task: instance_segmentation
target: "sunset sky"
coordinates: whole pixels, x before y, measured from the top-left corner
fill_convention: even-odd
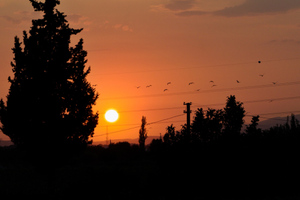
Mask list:
[[[165,133],[165,128],[173,122],[178,131],[186,119],[183,102],[192,102],[191,110],[195,111],[198,107],[224,108],[228,95],[236,95],[237,100],[243,102],[247,113],[246,124],[250,121],[252,115],[261,115],[261,120],[279,116],[286,116],[292,112],[296,114],[300,113],[300,0],[150,0],[61,0],[58,10],[65,13],[72,28],[85,28],[82,32],[71,39],[73,47],[80,38],[84,38],[84,47],[88,54],[88,64],[92,70],[88,79],[100,95],[94,110],[100,113],[99,124],[95,131],[94,141],[105,140],[106,127],[110,134],[109,139],[137,138],[142,116],[146,116],[148,123],[156,122],[147,126],[149,137]],[[40,18],[42,13],[34,12],[30,2],[26,0],[0,0],[0,54],[0,97],[5,99],[9,89],[8,76],[13,76],[10,63],[13,59],[12,49],[16,35],[22,38],[22,31],[30,29],[32,19]],[[105,122],[104,112],[111,108],[116,109],[119,113],[119,121],[112,123]],[[0,139],[8,139],[1,132]]]

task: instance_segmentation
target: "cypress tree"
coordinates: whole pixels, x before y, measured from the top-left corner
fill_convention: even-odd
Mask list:
[[[30,1],[35,10],[44,14],[42,19],[32,20],[32,26],[28,34],[25,30],[23,33],[23,43],[21,43],[19,38],[15,36],[15,42],[13,50],[14,56],[14,60],[11,64],[14,75],[14,77],[9,77],[10,87],[6,104],[1,98],[0,105],[0,118],[2,125],[1,129],[11,140],[17,146],[28,148],[41,148],[48,149],[51,147],[59,148],[85,146],[90,142],[88,137],[92,137],[98,121],[98,113],[93,113],[92,108],[98,97],[98,95],[95,90],[87,80],[87,76],[90,72],[91,68],[86,68],[86,59],[87,53],[83,48],[83,40],[81,39],[75,47],[70,47],[70,37],[79,33],[83,30],[70,28],[64,13],[58,11],[55,7],[60,4],[60,0],[47,0],[43,3],[35,0]]]

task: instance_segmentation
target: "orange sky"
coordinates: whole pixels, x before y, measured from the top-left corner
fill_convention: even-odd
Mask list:
[[[158,0],[145,1],[137,0],[106,0],[96,1],[62,0],[58,9],[68,15],[70,27],[84,29],[80,34],[72,38],[73,46],[80,38],[84,38],[84,47],[88,52],[88,65],[93,69],[88,79],[96,88],[100,95],[94,110],[100,113],[99,124],[95,131],[94,141],[105,140],[106,126],[109,132],[121,131],[110,135],[110,139],[138,138],[138,128],[123,131],[140,125],[142,116],[146,116],[149,123],[182,114],[185,107],[182,102],[192,102],[192,111],[203,105],[221,109],[225,104],[227,96],[234,94],[239,101],[245,102],[244,106],[248,115],[279,113],[272,115],[262,115],[262,117],[286,116],[283,112],[300,111],[299,98],[289,98],[299,96],[300,82],[300,0]],[[34,12],[29,1],[23,0],[0,0],[0,51],[1,55],[0,64],[0,97],[4,99],[10,89],[6,78],[12,74],[10,64],[13,57],[12,51],[14,36],[22,37],[22,31],[30,29],[31,19],[40,17],[39,13]],[[185,115],[147,126],[149,136],[164,134],[166,126],[172,123],[179,129],[181,124],[185,124]],[[111,125],[104,120],[104,112],[110,108],[114,108],[120,112],[120,119]],[[7,139],[4,135],[0,133],[0,138]],[[211,79],[217,87],[212,87]],[[188,85],[189,81],[195,84]],[[146,88],[147,84],[153,87]],[[257,102],[254,100],[267,100]],[[249,122],[250,116],[245,120]],[[267,99],[278,99],[272,101]],[[262,61],[259,65],[258,60]]]

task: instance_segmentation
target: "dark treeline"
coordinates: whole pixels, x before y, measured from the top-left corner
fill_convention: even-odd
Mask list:
[[[200,188],[205,192],[201,193],[209,196],[213,194],[222,197],[227,195],[238,199],[247,197],[256,199],[269,197],[273,195],[280,195],[285,198],[290,195],[297,193],[299,185],[296,180],[300,178],[299,169],[300,165],[298,161],[300,150],[300,124],[293,114],[287,118],[287,122],[282,125],[278,125],[267,130],[262,130],[258,128],[259,116],[253,116],[250,125],[247,125],[244,132],[241,131],[244,121],[245,111],[241,102],[237,102],[234,96],[229,96],[225,108],[220,110],[210,109],[205,111],[201,108],[197,110],[189,132],[184,125],[178,132],[173,125],[168,126],[163,137],[152,141],[150,145],[150,152],[157,156],[167,169],[169,177],[170,183],[177,181],[176,176],[171,176],[180,174],[185,183],[183,187],[189,190],[195,191]]]
[[[198,108],[195,112],[195,116],[189,131],[185,123],[179,131],[176,131],[174,126],[172,124],[166,128],[166,132],[162,138],[153,140],[150,145],[150,151],[155,152],[172,151],[177,149],[182,150],[197,148],[210,145],[219,144],[219,145],[224,144],[232,146],[242,143],[244,144],[256,146],[262,144],[266,145],[272,142],[278,142],[283,143],[279,146],[283,146],[285,141],[294,142],[298,141],[300,133],[300,125],[294,114],[289,115],[285,124],[272,127],[270,129],[262,130],[258,128],[259,120],[259,116],[252,116],[251,124],[246,125],[246,129],[242,132],[242,128],[244,124],[245,111],[243,107],[243,103],[236,101],[236,97],[234,95],[227,97],[227,102],[225,108],[216,110],[216,109],[209,108],[205,112],[203,108]]]
[[[89,190],[100,191],[103,198],[114,199],[124,198],[131,199],[257,199],[297,199],[299,195],[299,149],[299,141],[300,127],[299,122],[292,114],[285,124],[276,126],[266,130],[258,129],[259,116],[254,116],[250,124],[242,133],[242,126],[244,122],[245,111],[241,102],[236,101],[235,96],[229,96],[225,108],[219,110],[209,109],[205,112],[202,108],[197,109],[191,124],[191,129],[188,133],[185,124],[178,132],[173,125],[168,126],[162,138],[153,140],[149,146],[132,145],[127,142],[113,143],[106,148],[100,145],[87,147],[85,151],[75,155],[63,161],[60,159],[48,166],[33,164],[14,147],[0,148],[0,185],[5,194],[13,195],[26,194],[31,194],[59,196],[69,196],[86,195],[85,191]],[[27,186],[21,185],[27,177]],[[146,131],[142,121],[141,130]],[[87,195],[94,196],[95,192]],[[16,189],[20,193],[15,193]],[[52,157],[51,162],[55,161]]]

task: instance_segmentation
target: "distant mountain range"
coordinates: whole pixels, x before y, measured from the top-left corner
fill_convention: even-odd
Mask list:
[[[279,125],[285,124],[287,121],[287,117],[273,117],[275,118],[266,119],[268,120],[263,120],[263,118],[259,119],[264,121],[260,121],[258,125],[258,128],[261,128],[263,130],[268,129],[274,126]],[[300,114],[296,115],[295,114],[295,118],[300,121]],[[289,122],[291,118],[289,115]]]
[[[10,141],[6,140],[0,140],[0,146],[3,146],[1,147],[6,146],[10,146],[14,144]]]
[[[112,143],[124,142],[125,141],[130,143],[131,144],[139,144],[139,139],[137,138],[133,139],[118,139],[110,140],[109,139],[108,144],[111,142]],[[145,142],[146,146],[147,145],[151,143],[153,139],[157,139],[161,136],[148,136],[148,137]],[[104,146],[106,145],[106,141],[95,141],[94,140],[93,145],[104,145]]]
[[[265,120],[259,122],[258,128],[260,128],[263,130],[268,129],[272,127],[277,125],[284,124],[287,122],[287,117],[275,117],[273,118],[272,118]],[[134,138],[136,139],[116,139],[108,141],[108,143],[114,143],[123,142],[125,141],[130,143],[131,144],[138,144],[138,138]],[[9,146],[14,144],[11,141],[1,140],[0,140],[0,146]],[[149,136],[146,140],[146,145],[147,145],[151,143],[153,139],[157,139],[160,137],[158,136]],[[106,145],[106,141],[95,141],[94,140],[93,145]],[[296,115],[295,114],[296,119],[300,121],[300,114]],[[289,119],[290,121],[290,116]],[[263,119],[262,117],[261,119]]]
[[[119,139],[109,140],[108,143],[114,143],[123,142],[125,141],[130,143],[131,144],[136,144],[140,143],[137,141],[140,139],[136,138],[134,139]],[[14,144],[10,141],[6,140],[0,140],[0,146],[4,147],[5,146],[10,146]],[[153,139],[157,139],[160,137],[158,136],[149,136],[146,140],[146,145],[150,144],[151,143]],[[106,145],[106,141],[95,141],[94,140],[93,145],[101,145],[105,146]]]

